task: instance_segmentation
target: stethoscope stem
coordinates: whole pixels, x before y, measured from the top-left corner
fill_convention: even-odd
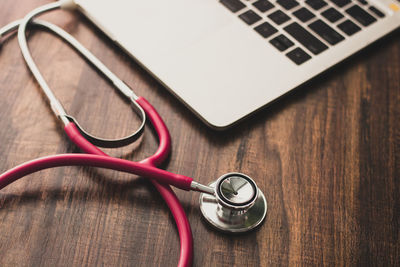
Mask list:
[[[194,181],[192,181],[190,187],[192,191],[196,191],[212,195],[215,195],[215,191],[212,187],[204,185]]]

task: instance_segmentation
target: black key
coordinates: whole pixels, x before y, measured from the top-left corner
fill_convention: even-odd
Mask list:
[[[330,8],[325,11],[321,13],[326,19],[333,23],[344,17],[344,16],[335,9],[334,8]]]
[[[244,8],[246,6],[239,0],[220,0],[221,3],[226,7],[233,12],[236,12]]]
[[[343,7],[351,2],[351,0],[331,0],[333,3],[339,7]]]
[[[351,21],[349,20],[347,20],[342,23],[338,25],[338,28],[344,32],[349,36],[350,36],[361,30],[361,28]]]
[[[320,53],[328,48],[325,44],[320,41],[305,29],[297,23],[295,22],[285,27],[284,30],[289,33],[292,37],[298,41],[309,50],[314,54],[316,55]]]
[[[376,15],[381,18],[385,17],[385,14],[375,7],[374,6],[370,6],[369,9],[371,11]]]
[[[304,51],[300,48],[295,48],[295,49],[285,55],[288,57],[295,63],[298,65],[300,65],[310,59],[311,59],[311,56],[309,55]]]
[[[321,0],[308,0],[305,2],[315,10],[318,10],[327,5],[327,3],[325,1]]]
[[[267,22],[265,22],[254,28],[257,32],[265,38],[266,38],[277,32],[277,28],[276,30],[272,25]]]
[[[278,10],[274,12],[271,14],[267,16],[278,25],[280,25],[285,22],[291,19],[290,18],[290,17],[284,13],[280,10]]]
[[[367,5],[369,3],[365,0],[358,0],[359,3],[363,5]]]
[[[309,25],[309,29],[310,28],[321,37],[330,44],[334,45],[338,43],[343,40],[345,38],[329,26],[326,23],[319,19]]]
[[[287,38],[287,37],[282,34],[276,37],[271,40],[270,39],[270,43],[276,47],[279,51],[283,51],[290,47],[294,45],[294,43]]]
[[[265,12],[269,10],[274,7],[274,5],[268,1],[266,0],[259,0],[252,4],[260,11],[263,12]]]
[[[253,24],[261,19],[261,17],[253,11],[252,10],[249,10],[238,16],[249,25]]]
[[[293,13],[293,15],[297,17],[300,21],[305,22],[316,16],[312,13],[306,8],[302,7]]]
[[[346,10],[347,15],[348,14],[364,26],[367,26],[371,24],[376,21],[377,21],[374,17],[358,6],[356,5],[354,5]]]
[[[297,1],[293,0],[279,0],[276,2],[287,10],[289,10],[295,7],[296,6],[300,5],[299,4]]]

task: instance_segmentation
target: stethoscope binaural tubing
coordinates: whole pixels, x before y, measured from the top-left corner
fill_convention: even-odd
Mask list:
[[[153,107],[143,97],[138,97],[136,101],[145,111],[149,115],[149,119],[153,125],[159,138],[159,147],[155,154],[143,160],[139,163],[117,159],[109,157],[105,158],[108,155],[86,140],[73,122],[69,122],[64,128],[67,134],[75,144],[87,153],[95,154],[96,155],[76,154],[67,154],[59,155],[37,159],[20,165],[0,175],[0,188],[4,187],[16,180],[31,173],[42,169],[59,166],[75,165],[96,166],[120,170],[132,173],[142,173],[151,172],[150,176],[159,179],[175,184],[181,188],[188,190],[189,182],[191,178],[188,179],[183,176],[171,174],[153,167],[162,163],[170,152],[170,136],[166,127],[161,118]],[[165,200],[177,224],[181,246],[178,266],[191,266],[193,250],[193,243],[190,226],[184,211],[175,194],[167,184],[158,183],[155,179],[151,179],[151,181]],[[0,36],[9,33],[17,28],[20,22],[16,21],[6,26],[0,34]],[[35,22],[52,31],[56,26],[50,23],[42,22]],[[191,181],[190,189],[201,191],[201,185]],[[62,29],[58,29],[66,34]],[[183,177],[183,180],[178,180]],[[36,23],[31,21],[30,23]]]
[[[110,169],[139,175],[148,176],[154,173],[153,178],[165,184],[169,184],[180,189],[199,191],[205,193],[214,194],[214,189],[196,182],[192,178],[182,175],[175,174],[164,170],[153,167],[141,167],[139,163],[116,158],[108,159],[111,163],[106,163],[101,156],[78,154],[69,153],[67,154],[61,154],[54,156],[50,156],[58,158],[54,162],[48,157],[39,158],[37,164],[35,160],[28,162],[31,170],[26,175],[44,169],[55,167],[68,166],[63,160],[71,159],[71,166],[89,166]],[[51,23],[40,20],[30,21],[30,24],[42,27],[54,33],[64,40],[83,55],[87,59],[92,63],[92,59],[88,59],[87,55],[89,55],[97,60],[92,54],[85,49],[85,52],[82,52],[82,48],[78,48],[77,44],[82,47],[76,40],[62,29]],[[144,98],[135,96],[136,102],[145,102],[145,113],[152,114],[151,119],[156,112],[160,119],[152,120],[152,125],[159,125],[162,119],[151,105]],[[78,137],[81,132],[79,128],[71,125],[71,121],[66,121],[65,130],[72,140]],[[0,37],[16,30],[22,21],[18,20],[11,23],[4,27],[0,33]],[[1,175],[2,178],[11,175],[9,178],[19,176],[21,173],[16,166],[14,171],[13,174],[7,172]],[[30,69],[37,69],[36,65],[29,65]],[[0,189],[9,183],[2,186],[2,182],[0,180]],[[162,140],[160,140],[160,147],[164,146]],[[154,161],[156,159],[151,157],[148,160]],[[40,73],[34,77],[41,77]],[[157,151],[156,154],[159,154],[163,151]],[[143,109],[143,103],[139,106]],[[24,54],[27,55],[31,58],[29,53]],[[129,97],[133,96],[129,93]],[[72,39],[76,42],[71,42]],[[80,139],[81,143],[84,140]],[[133,95],[135,94],[131,91]]]

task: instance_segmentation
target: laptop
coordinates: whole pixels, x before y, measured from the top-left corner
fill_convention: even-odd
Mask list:
[[[87,17],[152,75],[209,126],[218,129],[227,128],[302,84],[380,38],[400,27],[400,0],[219,0],[75,0],[83,14]]]

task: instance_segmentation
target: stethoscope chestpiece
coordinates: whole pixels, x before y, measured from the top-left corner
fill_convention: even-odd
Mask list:
[[[253,180],[249,176],[239,173],[229,173],[222,176],[215,182],[208,185],[216,190],[214,195],[204,193],[200,194],[200,208],[204,217],[211,225],[224,232],[238,233],[252,230],[263,222],[267,212],[267,203],[264,195]]]

